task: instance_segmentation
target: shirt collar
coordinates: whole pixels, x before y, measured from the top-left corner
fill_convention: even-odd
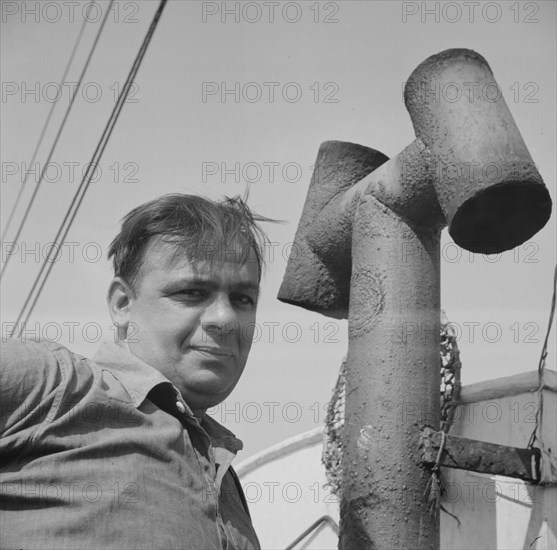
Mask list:
[[[136,408],[140,406],[146,398],[148,393],[157,385],[163,383],[170,383],[168,379],[161,373],[114,342],[103,342],[93,359],[100,367],[112,373],[120,382],[124,387],[130,396]]]
[[[224,427],[210,416],[205,413],[201,425],[211,439],[212,443],[215,448],[224,448],[235,454],[239,451],[243,449],[243,442],[235,436],[233,432]]]
[[[132,354],[127,350],[113,342],[103,342],[93,358],[94,362],[104,369],[112,373],[124,387],[132,400],[136,409],[143,403],[147,396],[157,385],[164,384],[170,386],[185,405],[187,416],[196,423],[195,417],[177,389],[165,376],[156,369]],[[209,437],[215,450],[220,449],[226,450],[234,455],[243,448],[243,443],[229,430],[205,413],[200,424]],[[223,457],[216,462],[228,462],[228,457]]]

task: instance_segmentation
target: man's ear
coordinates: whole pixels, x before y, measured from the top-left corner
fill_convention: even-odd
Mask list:
[[[132,289],[126,281],[120,277],[115,277],[111,282],[108,289],[107,300],[109,311],[112,321],[118,329],[118,334],[120,338],[125,338],[128,326],[130,322],[131,306],[134,298],[134,294]]]

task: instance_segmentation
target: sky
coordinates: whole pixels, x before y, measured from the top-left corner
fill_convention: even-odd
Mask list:
[[[209,2],[169,0],[135,82],[98,169],[25,333],[57,340],[79,354],[91,357],[102,341],[115,337],[104,299],[112,271],[105,254],[123,216],[136,205],[166,193],[196,193],[215,199],[249,192],[249,204],[259,214],[285,222],[263,226],[270,240],[258,314],[258,332],[243,378],[227,401],[211,413],[244,440],[243,459],[277,442],[321,425],[348,344],[347,324],[276,300],[302,209],[319,145],[326,140],[348,141],[372,147],[392,158],[414,139],[413,127],[402,98],[403,85],[414,68],[429,56],[450,48],[471,48],[485,57],[555,205],[556,195],[556,2],[408,2],[386,1]],[[45,161],[109,2],[70,1],[2,1],[1,66],[2,91],[1,162],[1,224],[4,229],[50,108],[56,107],[7,235],[3,235],[2,262],[13,252],[2,282],[2,336],[16,319],[93,152],[159,2],[115,0],[107,22],[18,244],[12,239]],[[456,331],[463,365],[463,385],[536,370],[548,324],[557,246],[554,213],[545,227],[525,244],[497,256],[476,255],[457,247],[444,229],[441,247],[441,303]],[[65,84],[59,82],[85,17],[88,23]],[[546,368],[555,369],[555,338],[551,338]]]

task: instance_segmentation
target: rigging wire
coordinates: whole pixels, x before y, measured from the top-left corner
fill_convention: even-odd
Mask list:
[[[548,342],[551,331],[556,306],[557,296],[557,264],[554,271],[553,288],[553,293],[547,330],[538,366],[538,387],[537,391],[538,399],[538,407],[536,411],[535,422],[535,426],[528,443],[527,448],[533,448],[535,442],[539,439],[537,433],[543,421],[543,400],[544,378],[546,360],[548,352],[547,353]]]
[[[90,162],[59,229],[54,242],[42,264],[41,269],[36,278],[11,332],[10,336],[17,336],[16,331],[26,325],[48,278],[54,264],[53,260],[64,242],[78,211],[99,162],[103,154],[127,97],[132,84],[137,73],[166,4],[168,0],[161,0],[158,8],[132,66],[113,110],[95,150]],[[20,326],[20,320],[25,314],[25,318]],[[30,302],[29,308],[26,315],[25,310]],[[40,280],[46,268],[45,277]],[[55,251],[52,260],[50,254]]]
[[[8,220],[2,232],[2,237],[5,241],[8,231],[22,195],[25,188],[30,171],[31,166],[33,166],[47,129],[57,105],[58,100],[52,102],[48,115],[42,129],[27,169],[23,181],[9,215]],[[59,83],[60,88],[66,83],[66,79],[76,53],[81,42],[88,19],[89,18],[85,17],[70,56]],[[91,0],[87,10],[93,4],[95,0]]]
[[[38,192],[51,159],[54,153],[59,140],[73,106],[76,95],[79,90],[103,30],[114,1],[110,0],[110,3],[103,18],[102,22],[79,78],[75,91],[65,112],[64,116],[39,177],[39,179],[35,187],[14,238],[13,245],[17,244],[22,231]],[[7,268],[12,254],[8,256],[0,273],[0,281]]]

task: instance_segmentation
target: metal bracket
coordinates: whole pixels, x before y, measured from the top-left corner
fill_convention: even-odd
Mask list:
[[[521,479],[530,483],[537,484],[541,477],[541,452],[538,448],[527,449],[501,445],[449,435],[445,435],[445,443],[441,458],[440,465],[444,467],[459,469],[494,475],[498,475]],[[442,440],[442,432],[438,432],[426,427],[421,433],[420,440],[421,461],[424,466],[433,467],[436,463],[439,450]]]

